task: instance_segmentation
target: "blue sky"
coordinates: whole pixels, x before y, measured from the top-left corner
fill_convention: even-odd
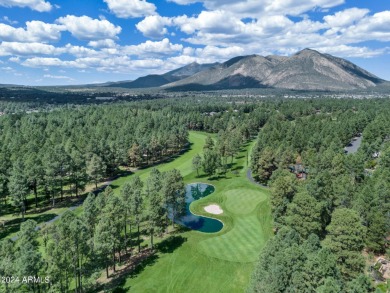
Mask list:
[[[390,80],[390,0],[365,1],[359,0],[198,0],[161,0],[157,1],[123,0],[0,0],[0,84],[51,85],[81,84],[134,79],[140,76],[152,73],[162,73],[185,65],[195,61],[201,63],[222,62],[239,55],[260,54],[290,55],[304,48],[310,48],[347,59],[385,79]]]

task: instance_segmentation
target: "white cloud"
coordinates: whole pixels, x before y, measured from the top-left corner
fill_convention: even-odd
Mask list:
[[[167,1],[172,2],[182,5],[187,5],[192,4],[198,2],[203,2],[200,0],[169,0]]]
[[[104,40],[90,41],[87,45],[95,48],[112,48],[116,47],[116,44],[114,40],[110,39],[102,39]]]
[[[382,55],[386,53],[386,52],[390,50],[386,48],[380,49],[371,49],[367,47],[356,47],[344,45],[338,45],[340,46],[328,47],[313,47],[319,51],[333,55],[337,55],[339,57],[350,57],[369,58]]]
[[[55,24],[51,24],[40,21],[27,21],[26,24],[26,28],[16,28],[6,24],[0,23],[0,39],[4,41],[32,42],[43,42],[56,41],[60,40],[62,27]]]
[[[178,53],[183,50],[183,45],[179,44],[173,44],[166,38],[161,41],[154,42],[149,40],[144,43],[138,45],[128,46],[123,47],[120,51],[128,55],[135,55],[144,57],[157,56],[162,56],[166,55],[166,56]]]
[[[316,8],[324,9],[334,7],[344,3],[346,0],[230,0],[226,1],[214,0],[169,0],[172,2],[183,5],[189,4],[197,2],[202,2],[205,7],[209,10],[221,10],[234,13],[243,17],[253,17],[257,18],[264,15],[292,15],[296,16]]]
[[[125,73],[129,74],[132,72],[137,72],[140,74],[148,72],[150,70],[164,71],[167,65],[165,61],[161,59],[144,59],[132,60],[126,56],[113,56],[115,57],[100,58],[90,57],[78,58],[74,60],[62,60],[58,58],[51,58],[35,57],[24,60],[21,64],[24,66],[36,68],[45,67],[43,68],[51,67],[85,69],[94,69],[102,72]]]
[[[368,9],[352,8],[337,12],[333,15],[328,15],[324,17],[325,22],[331,27],[334,28],[339,28],[351,25],[360,20],[364,17],[369,13]]]
[[[16,63],[20,63],[20,57],[13,57],[9,58],[9,61]]]
[[[61,53],[61,49],[54,47],[55,46],[39,43],[31,43],[9,42],[2,42],[0,45],[0,56],[11,56],[15,55],[20,56],[26,56],[43,55],[41,54],[48,55],[56,55]]]
[[[6,71],[14,71],[14,69],[13,68],[8,66],[9,67],[1,67],[1,70]]]
[[[390,11],[383,11],[364,18],[356,24],[345,30],[345,32],[343,35],[346,39],[353,40],[356,42],[360,42],[370,40],[375,40],[383,42],[387,42],[390,41]]]
[[[46,12],[51,10],[52,9],[52,5],[50,3],[43,0],[0,0],[0,6],[7,7],[28,7],[34,10],[41,12]]]
[[[104,53],[88,48],[80,46],[75,46],[68,44],[63,47],[56,47],[52,45],[45,44],[39,43],[31,43],[9,42],[2,42],[0,45],[0,56],[25,56],[48,55],[53,55],[70,54],[77,57],[92,56],[101,56],[105,55]]]
[[[245,25],[240,19],[236,18],[233,14],[218,10],[216,11],[203,11],[196,17],[187,17],[186,15],[174,18],[173,22],[180,27],[183,32],[190,34],[200,30],[207,33],[229,33],[229,34],[241,32]]]
[[[238,48],[246,54],[260,54],[264,52],[290,54],[306,47],[332,48],[345,55],[349,53],[353,56],[371,57],[386,52],[362,47],[352,47],[347,45],[371,40],[384,41],[390,40],[390,12],[385,11],[372,15],[368,15],[369,11],[365,9],[352,8],[324,17],[324,21],[312,21],[305,15],[301,21],[293,21],[285,15],[272,15],[261,16],[257,19],[243,21],[235,12],[228,12],[220,10],[210,11],[203,11],[196,17],[180,16],[171,19],[172,25],[177,26],[180,30],[189,35],[184,41],[197,45],[218,48],[229,48],[234,47]],[[319,1],[318,3],[325,5],[325,1]],[[236,1],[231,1],[233,6]],[[220,56],[216,53],[216,59]]]
[[[66,47],[58,48],[57,48],[60,54],[61,53],[62,54],[67,53],[77,57],[90,56],[97,56],[102,55],[99,51],[81,46],[76,46],[69,44],[68,44],[64,46]]]
[[[195,53],[198,57],[211,59],[213,58],[220,61],[226,60],[246,53],[244,48],[237,46],[226,47],[224,48],[213,46],[206,46],[205,48],[199,49],[199,48],[195,50]]]
[[[346,0],[304,0],[306,1],[298,0],[292,0],[288,1],[284,0],[267,0],[266,3],[265,12],[270,13],[282,14],[287,15],[298,15],[316,8],[329,8],[337,6],[343,4]],[[255,1],[250,1],[253,2]]]
[[[17,22],[19,21],[15,21],[11,20],[8,16],[3,16],[3,19],[2,17],[1,21],[11,24],[11,25],[19,23]]]
[[[26,22],[27,30],[28,32],[36,38],[40,40],[55,41],[59,40],[60,36],[60,32],[62,29],[61,27],[55,24],[51,24],[40,21],[29,21],[31,22]]]
[[[46,78],[55,79],[64,79],[70,81],[74,81],[74,79],[70,77],[66,76],[55,75],[47,74],[46,74],[42,77]]]
[[[112,39],[116,39],[118,34],[121,32],[121,27],[117,26],[106,20],[93,19],[88,16],[82,16],[78,17],[73,15],[66,15],[68,16],[59,18],[56,22],[62,25],[75,37],[81,40],[93,40]]]
[[[158,15],[151,15],[153,16],[148,16],[141,21],[137,24],[136,23],[136,28],[143,33],[144,36],[154,39],[156,39],[164,37],[168,32],[167,28],[164,26],[168,26],[172,25],[172,19],[171,19],[167,17],[162,17]]]
[[[58,58],[35,57],[34,57],[33,58],[29,58],[22,62],[21,64],[28,67],[63,67],[82,68],[88,68],[81,64],[76,61],[65,61]]]
[[[155,14],[156,9],[155,5],[144,0],[104,0],[111,12],[113,12],[117,17],[122,18],[133,18],[147,16]]]

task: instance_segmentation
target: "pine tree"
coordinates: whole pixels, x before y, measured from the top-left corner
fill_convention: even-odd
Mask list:
[[[167,226],[167,208],[165,198],[161,192],[163,184],[162,183],[161,173],[155,168],[153,168],[148,179],[146,183],[146,218],[146,222],[147,230],[150,236],[151,242],[151,247],[153,250],[154,246],[153,238],[155,234],[159,234],[163,232]]]
[[[96,205],[95,199],[95,195],[91,193],[90,192],[85,200],[84,199],[83,205],[83,209],[82,218],[83,218],[89,232],[89,238],[93,238],[95,229],[98,219],[98,215],[99,215],[98,211],[98,207]]]
[[[87,172],[88,176],[92,179],[95,184],[95,188],[97,189],[97,185],[99,181],[101,181],[104,177],[107,168],[105,164],[101,158],[95,154],[93,154],[87,165]]]
[[[291,227],[295,229],[303,238],[307,238],[311,234],[319,234],[321,231],[321,223],[320,219],[322,207],[315,199],[306,192],[298,192],[294,197],[292,201],[288,206],[286,216],[286,223]]]
[[[43,261],[41,253],[39,251],[39,245],[37,240],[36,221],[28,220],[21,224],[20,231],[18,234],[18,237],[16,245],[17,248],[15,254],[16,254],[15,269],[16,274],[21,280],[26,276],[31,276],[37,278],[43,266]],[[31,290],[35,291],[36,288],[39,291],[40,284],[28,283],[26,286]]]
[[[183,180],[183,178],[180,173],[176,168],[172,170],[167,172],[164,177],[163,189],[163,193],[165,198],[166,206],[170,209],[171,215],[172,226],[174,226],[175,219],[184,213],[185,209],[185,196],[186,192]]]
[[[123,186],[121,192],[121,196],[125,211],[125,243],[127,243],[127,230],[126,228],[128,223],[130,222],[130,245],[131,243],[131,221],[130,219],[134,218],[137,226],[138,236],[138,249],[140,252],[140,224],[142,219],[143,209],[142,210],[143,204],[143,196],[142,198],[143,183],[139,177],[140,176],[135,176],[131,178],[130,182],[126,182]]]
[[[200,155],[198,154],[197,154],[193,157],[192,162],[192,166],[193,170],[196,170],[197,174],[198,177],[199,175],[199,170],[202,166],[202,159]]]
[[[8,239],[3,239],[5,240],[0,241],[0,276],[3,277],[9,277],[14,276],[15,264],[14,242],[12,240]],[[4,292],[8,293],[9,291],[9,286],[8,282],[5,282],[5,284],[0,284],[0,290],[4,285]]]
[[[106,269],[106,273],[107,279],[109,276],[108,269],[110,262],[112,265],[115,273],[115,268],[116,259],[115,254],[118,250],[120,256],[120,237],[122,220],[120,216],[121,214],[120,207],[121,209],[121,204],[119,200],[116,196],[112,195],[107,197],[107,202],[105,207],[100,215],[100,218],[96,226],[94,237],[94,246],[96,250],[104,261]]]
[[[22,161],[16,161],[11,173],[9,181],[9,191],[12,199],[12,203],[14,206],[19,208],[22,215],[22,219],[24,220],[26,209],[26,200],[28,193],[29,195],[28,183],[27,179],[24,174],[24,167]]]
[[[287,171],[275,173],[275,179],[274,176],[271,185],[271,204],[272,212],[275,223],[279,226],[285,223],[285,217],[287,210],[287,206],[292,200],[297,190],[296,179],[294,175]]]
[[[206,174],[210,176],[216,174],[217,169],[219,168],[221,164],[221,160],[219,154],[215,151],[206,149],[204,153],[204,157],[202,165],[203,169],[203,170]]]
[[[361,220],[356,211],[344,208],[334,210],[331,222],[326,229],[328,233],[324,242],[324,246],[328,247],[337,257],[338,265],[340,271],[345,279],[348,281],[364,271],[364,261],[361,255],[361,252],[364,246],[364,239],[366,232],[365,227],[361,224]]]
[[[207,136],[205,142],[203,149],[204,151],[207,150],[213,150],[215,143],[214,145],[214,141],[211,136]]]
[[[138,144],[136,143],[134,143],[128,152],[129,162],[130,160],[130,165],[132,165],[134,167],[138,166],[142,160],[141,154],[140,152],[140,148]]]

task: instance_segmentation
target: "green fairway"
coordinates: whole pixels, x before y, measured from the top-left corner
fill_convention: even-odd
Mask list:
[[[175,168],[179,170],[184,178],[194,172],[192,169],[192,158],[197,154],[202,152],[204,141],[206,137],[206,134],[199,132],[190,132],[189,138],[191,145],[189,150],[172,161],[167,163],[160,164],[156,167],[162,172],[170,170]],[[137,171],[137,175],[143,180],[147,178],[152,168],[140,169],[142,170]],[[132,176],[122,177],[114,181],[112,185],[119,187],[123,185]]]
[[[191,149],[174,161],[158,166],[159,171],[165,171],[174,168],[179,169],[184,177],[186,183],[202,182],[214,185],[216,190],[210,195],[192,203],[190,208],[193,213],[219,219],[225,224],[221,232],[208,234],[195,231],[185,232],[178,234],[186,240],[172,252],[164,253],[160,252],[155,260],[127,278],[122,285],[129,292],[202,292],[210,293],[219,292],[244,292],[248,283],[254,264],[258,257],[259,253],[267,240],[272,235],[270,209],[268,203],[268,191],[250,182],[246,177],[247,164],[246,159],[247,152],[254,144],[245,146],[236,158],[234,168],[240,171],[236,174],[228,173],[225,178],[220,178],[211,180],[206,177],[197,178],[191,162],[194,155],[202,152],[206,134],[195,132],[190,132]],[[222,215],[211,215],[204,211],[204,207],[212,203],[218,203],[224,211]],[[119,187],[130,178],[126,177],[116,180],[112,185]],[[137,172],[143,180],[147,178],[151,168]]]

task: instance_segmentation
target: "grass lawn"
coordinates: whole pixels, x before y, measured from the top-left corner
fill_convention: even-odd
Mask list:
[[[167,171],[175,168],[179,170],[183,177],[187,177],[192,174],[196,172],[192,170],[192,158],[197,154],[202,153],[204,141],[207,135],[207,134],[199,132],[190,132],[189,140],[191,144],[190,149],[181,155],[169,162],[164,163],[154,166],[162,172]],[[114,181],[111,185],[112,188],[117,191],[132,175],[128,176],[122,177]],[[136,173],[144,182],[147,178],[152,168],[151,167],[143,169],[137,171]]]
[[[205,292],[209,293],[220,292],[244,292],[259,254],[265,243],[272,235],[272,228],[270,210],[268,202],[268,191],[250,182],[246,177],[247,163],[247,151],[253,147],[253,143],[242,148],[241,152],[235,159],[234,169],[238,171],[235,175],[229,172],[226,177],[211,179],[204,176],[196,178],[196,172],[192,170],[192,159],[195,154],[202,152],[206,134],[197,132],[190,132],[191,150],[171,162],[157,166],[161,172],[175,168],[179,169],[184,177],[186,183],[202,182],[211,184],[215,186],[215,192],[208,196],[192,203],[190,207],[192,212],[200,215],[211,216],[204,211],[204,207],[212,203],[218,203],[225,213],[213,217],[221,220],[225,225],[219,233],[205,233],[194,231],[184,232],[177,234],[185,239],[173,251],[159,252],[155,258],[122,281],[121,285],[125,291],[134,292]],[[116,192],[120,191],[120,186],[130,178],[124,177],[113,182]],[[144,181],[150,172],[150,168],[137,172]]]

